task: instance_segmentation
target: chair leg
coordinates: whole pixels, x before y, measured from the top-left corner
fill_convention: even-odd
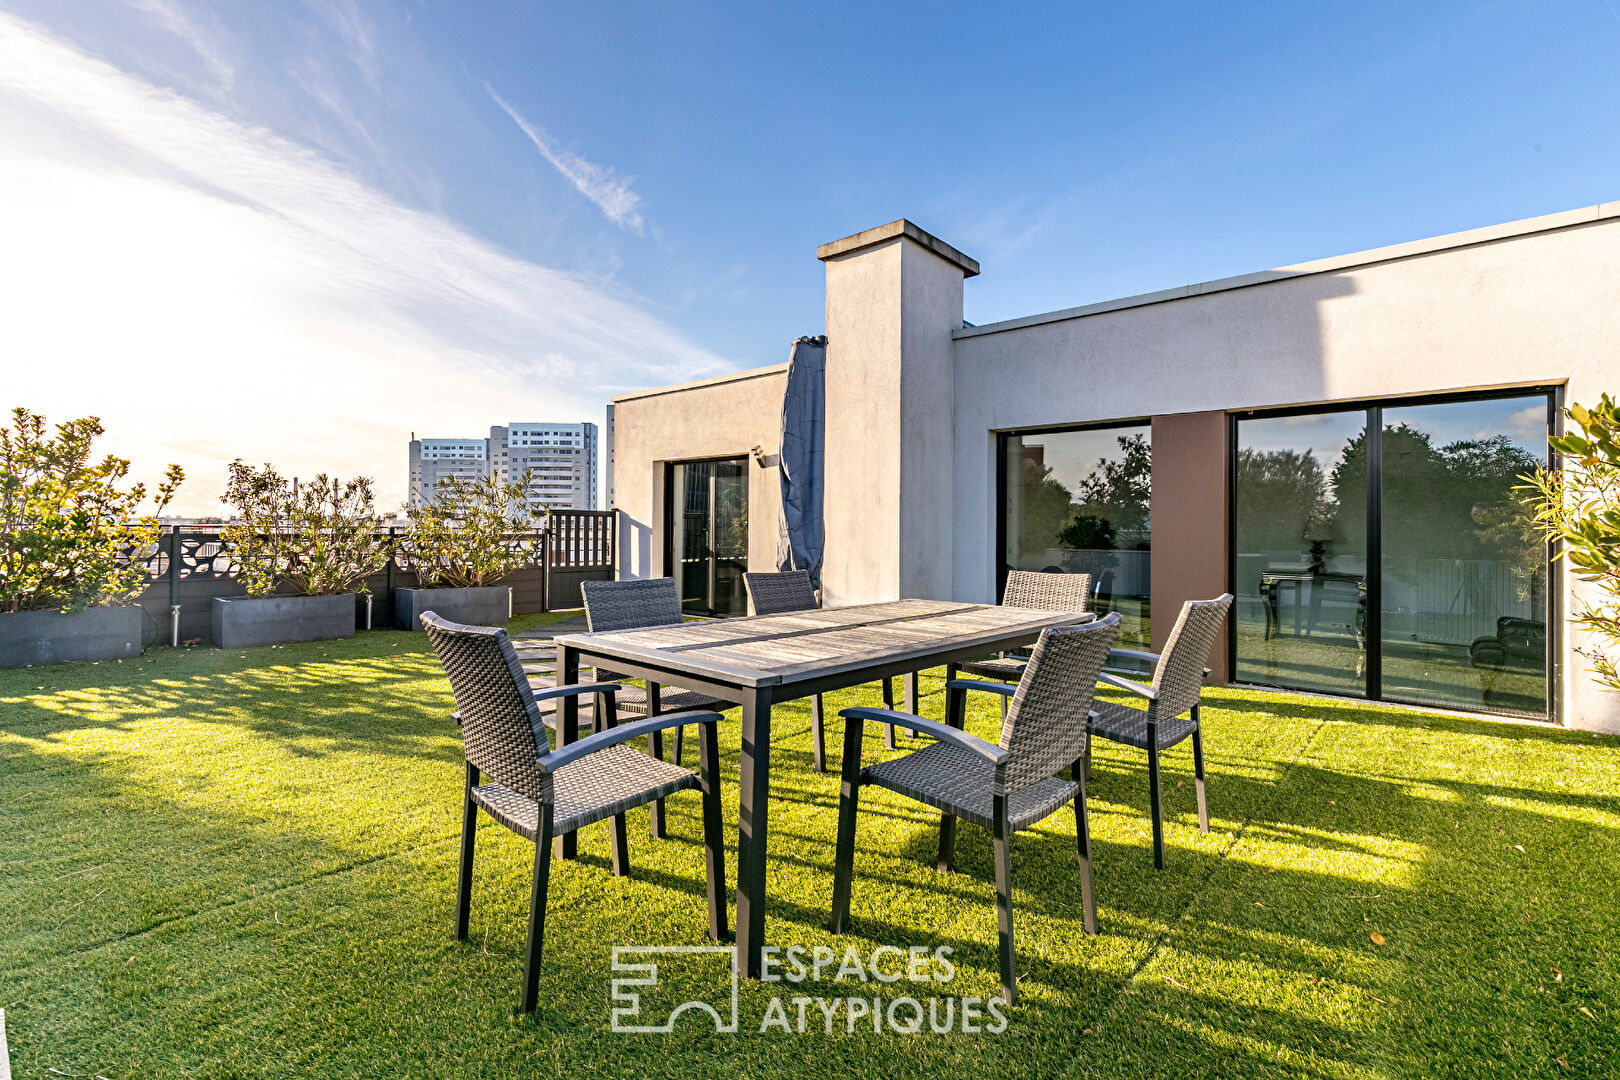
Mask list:
[[[1207,805],[1204,760],[1201,736],[1201,727],[1195,727],[1192,735],[1199,828],[1202,833],[1209,833],[1209,822]],[[1195,705],[1193,712],[1194,721],[1197,722],[1197,708]]]
[[[686,728],[683,726],[675,729],[674,738],[673,755],[674,763],[678,765],[683,765],[684,736]]]
[[[627,814],[621,813],[610,819],[610,852],[611,871],[614,877],[628,877],[630,873],[627,832]]]
[[[811,702],[811,714],[814,766],[816,773],[826,773],[826,755],[823,695],[815,694]]]
[[[1010,851],[1011,832],[1007,820],[1007,802],[1005,796],[996,796],[994,800],[993,819],[993,847],[994,851],[999,952],[1001,973],[1001,997],[1010,1006],[1016,1003],[1016,964],[1013,935]]]
[[[1083,777],[1084,781],[1089,782],[1092,777],[1093,754],[1092,749],[1092,737],[1088,731],[1087,743],[1085,753],[1083,759]],[[1080,780],[1079,776],[1073,779]]]
[[[1150,808],[1151,812],[1155,868],[1161,870],[1166,868],[1163,837],[1162,805],[1159,752],[1156,745],[1150,745],[1148,750],[1149,760]]]
[[[860,758],[864,724],[858,720],[848,720],[846,724],[842,769],[830,928],[832,934],[842,934],[847,927],[852,884],[854,848],[860,781]]]
[[[892,678],[883,678],[882,683],[882,696],[885,709],[891,710],[895,709],[895,700]],[[893,725],[884,725],[884,749],[896,749],[895,733]]]
[[[477,767],[468,762],[466,766],[466,782],[458,880],[457,901],[455,920],[455,940],[467,940],[469,925],[471,889],[477,819],[477,804],[473,801],[472,792],[479,782],[480,774]]]
[[[542,803],[539,809],[539,828],[537,837],[525,960],[522,1000],[522,1013],[533,1012],[537,1003],[538,979],[543,943],[545,911],[551,858],[552,822],[552,806]]]
[[[954,869],[954,847],[956,836],[956,816],[943,812],[940,823],[939,846],[936,868],[938,872],[945,873]],[[965,691],[946,689],[945,716],[947,724],[960,730],[965,724]]]
[[[1089,819],[1082,762],[1075,762],[1070,774],[1079,785],[1074,802],[1078,848],[1080,863],[1083,916],[1083,930],[1090,935],[1096,935],[1098,931],[1091,839],[1089,835]]]
[[[724,940],[728,935],[724,843],[724,824],[721,800],[721,773],[716,724],[706,723],[697,726],[695,734],[699,742],[699,769],[701,786],[709,935],[712,940]]]
[[[1001,720],[1005,723],[1008,711],[1008,697],[1003,694],[997,694]]]

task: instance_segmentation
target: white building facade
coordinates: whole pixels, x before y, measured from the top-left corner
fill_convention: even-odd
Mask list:
[[[1620,388],[1620,207],[1604,205],[1233,278],[980,326],[963,324],[963,283],[981,270],[974,260],[904,220],[821,246],[826,275],[825,460],[823,602],[832,605],[917,597],[993,602],[1009,569],[1092,573],[1098,608],[1120,611],[1134,640],[1160,648],[1184,600],[1234,593],[1231,623],[1210,664],[1218,680],[1535,718],[1582,728],[1620,732],[1620,698],[1593,683],[1582,640],[1564,618],[1590,594],[1524,531],[1516,475],[1548,461],[1546,436],[1560,429],[1562,408]],[[786,374],[780,366],[614,398],[615,486],[623,577],[671,574],[674,492],[698,467],[747,493],[741,515],[749,569],[774,569],[780,492],[776,455]]]

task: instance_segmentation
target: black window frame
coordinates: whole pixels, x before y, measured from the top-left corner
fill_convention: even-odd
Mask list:
[[[1008,494],[1006,461],[1010,436],[1019,436],[1130,428],[1144,428],[1148,430],[1150,449],[1152,438],[1152,416],[1108,420],[1009,428],[996,430],[994,455],[996,516],[995,543],[996,576],[995,601],[1001,604],[1008,574],[1007,557],[1007,541],[1008,535],[1007,502]]]

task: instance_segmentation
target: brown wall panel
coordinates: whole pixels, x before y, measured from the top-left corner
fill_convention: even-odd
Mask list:
[[[1228,418],[1223,411],[1158,415],[1152,418],[1152,543],[1151,558],[1152,604],[1151,633],[1154,651],[1161,651],[1186,599],[1210,599],[1226,592],[1228,572]],[[1222,633],[1208,663],[1214,681],[1230,681],[1228,634]]]

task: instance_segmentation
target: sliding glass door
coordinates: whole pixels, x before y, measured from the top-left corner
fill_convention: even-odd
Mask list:
[[[1234,484],[1235,679],[1242,681],[1473,710],[1549,716],[1547,636],[1549,592],[1547,552],[1520,499],[1519,479],[1544,461],[1553,411],[1549,394],[1540,393],[1237,419]]]
[[[666,562],[670,574],[675,580],[684,611],[705,615],[746,615],[747,603],[743,575],[747,568],[748,538],[747,458],[737,458],[675,463],[666,468]]]

